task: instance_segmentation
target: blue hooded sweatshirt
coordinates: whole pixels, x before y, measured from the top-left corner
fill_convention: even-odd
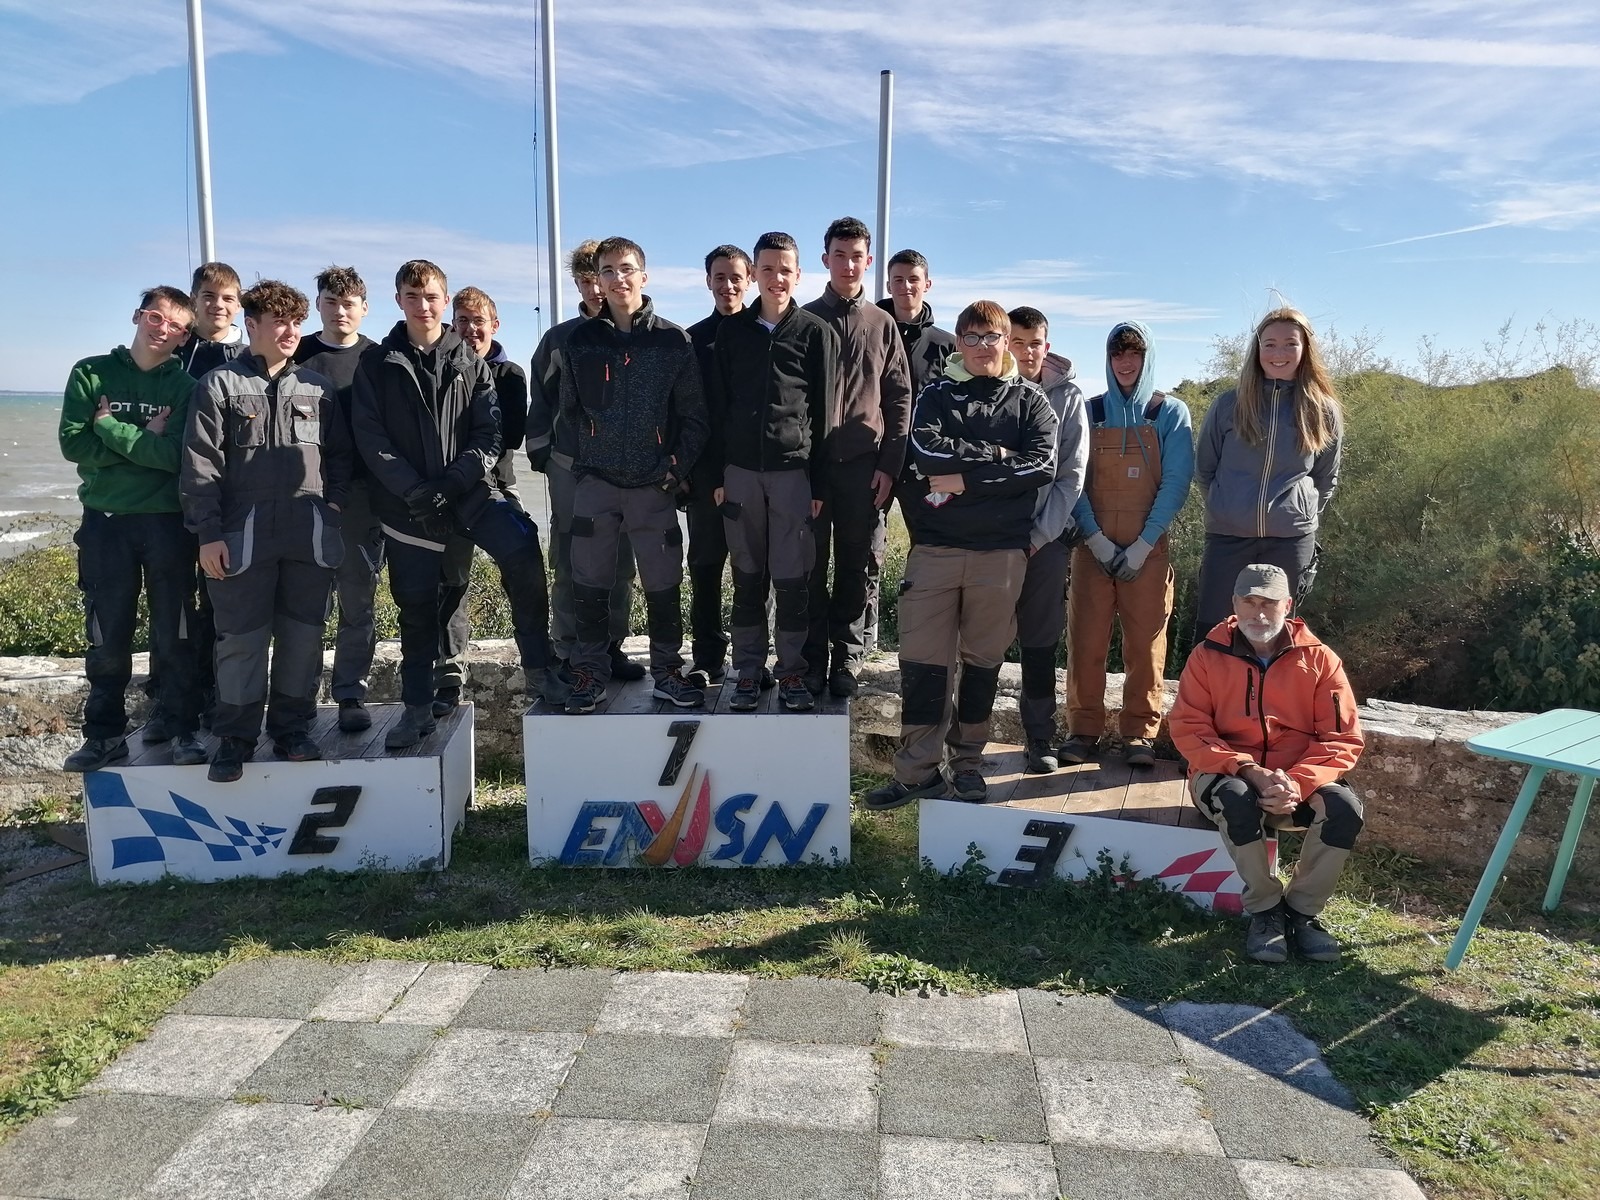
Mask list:
[[[1089,404],[1092,428],[1128,428],[1153,423],[1159,441],[1162,477],[1151,510],[1139,537],[1152,546],[1166,531],[1187,498],[1194,472],[1195,461],[1191,415],[1185,403],[1171,395],[1163,395],[1153,421],[1146,419],[1145,410],[1156,394],[1153,379],[1153,344],[1148,329],[1140,323],[1131,321],[1117,324],[1107,336],[1106,371],[1107,391]],[[1146,346],[1143,368],[1131,395],[1124,394],[1110,366],[1110,347],[1123,329],[1132,329],[1142,337]],[[1072,511],[1080,531],[1086,536],[1100,531],[1086,488]],[[1103,409],[1103,421],[1093,422],[1095,408]]]

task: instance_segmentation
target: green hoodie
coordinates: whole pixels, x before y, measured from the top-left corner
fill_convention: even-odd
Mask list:
[[[178,471],[189,403],[195,384],[174,356],[149,371],[141,370],[126,347],[119,347],[109,354],[86,358],[75,365],[66,386],[58,437],[64,458],[76,464],[81,481],[78,495],[85,508],[113,514],[179,512]],[[163,435],[148,433],[143,427],[163,406],[172,409]],[[111,403],[112,415],[96,421],[93,415],[102,395]]]

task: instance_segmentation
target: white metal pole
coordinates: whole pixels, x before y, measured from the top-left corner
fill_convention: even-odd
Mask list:
[[[893,74],[891,70],[882,70],[880,80],[880,114],[877,224],[876,236],[875,275],[876,299],[880,300],[886,295],[886,277],[887,261],[892,251],[888,243],[889,231],[893,89]]]
[[[216,261],[211,190],[206,82],[201,5],[201,0],[187,0],[191,85],[194,113],[196,194],[202,262]]]
[[[543,36],[544,139],[547,198],[547,248],[551,294],[551,326],[563,321],[563,277],[561,267],[561,251],[559,205],[559,173],[557,137],[556,86],[555,77],[554,0],[541,0],[541,17]]]

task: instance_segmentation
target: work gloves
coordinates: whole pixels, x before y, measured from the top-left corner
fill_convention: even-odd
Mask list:
[[[417,484],[403,496],[409,514],[426,536],[442,540],[451,530],[450,500],[441,481],[431,481]]]
[[[1137,579],[1154,547],[1141,537],[1137,539],[1119,554],[1109,569],[1111,574],[1120,581],[1129,582]]]
[[[1097,531],[1085,539],[1085,544],[1101,568],[1108,574],[1113,574],[1113,565],[1120,551],[1116,544],[1106,537],[1103,532]]]

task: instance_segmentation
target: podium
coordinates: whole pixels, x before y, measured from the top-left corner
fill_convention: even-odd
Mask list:
[[[372,706],[372,729],[351,735],[338,730],[336,707],[320,707],[310,733],[325,756],[318,762],[289,762],[273,757],[271,739],[262,736],[239,781],[220,784],[208,781],[206,765],[174,767],[167,744],[147,746],[130,734],[128,759],[84,776],[85,812],[91,871],[95,883],[144,882],[170,877],[199,881],[275,876],[321,869],[439,870],[448,865],[454,831],[462,825],[473,794],[474,709],[464,704],[440,720],[437,730],[411,749],[386,752],[383,737],[404,709],[393,704]],[[207,751],[215,751],[218,738],[207,736]]]
[[[763,692],[757,712],[740,714],[727,708],[736,683],[731,673],[723,685],[708,690],[705,707],[686,710],[652,698],[652,680],[610,685],[608,699],[593,713],[573,717],[536,704],[523,719],[530,862],[582,867],[765,866],[846,862],[850,856],[849,703],[824,695],[810,714],[780,710],[774,689]]]
[[[943,872],[963,867],[969,860],[969,848],[976,845],[994,884],[1036,888],[1052,877],[1078,880],[1100,869],[1100,854],[1108,855],[1113,870],[1155,880],[1203,908],[1225,913],[1241,914],[1243,885],[1215,827],[1189,803],[1182,762],[1159,759],[1153,769],[1131,769],[1116,755],[1042,775],[1025,774],[1023,748],[991,744],[983,767],[990,786],[989,803],[974,804],[938,799],[919,801],[919,855]],[[1268,831],[1268,861],[1275,866],[1277,841]]]

